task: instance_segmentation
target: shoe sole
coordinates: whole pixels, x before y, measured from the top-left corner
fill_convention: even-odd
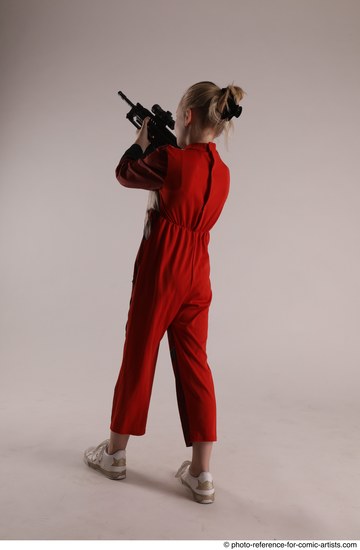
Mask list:
[[[126,478],[126,470],[125,470],[121,472],[113,472],[105,470],[100,466],[100,465],[89,462],[84,456],[84,462],[90,467],[101,472],[103,474],[110,479],[115,480],[121,480],[125,478]]]
[[[195,501],[202,504],[209,504],[214,502],[215,498],[215,492],[210,495],[202,495],[195,492],[189,484],[180,477],[180,479],[183,485],[190,490],[192,494]]]

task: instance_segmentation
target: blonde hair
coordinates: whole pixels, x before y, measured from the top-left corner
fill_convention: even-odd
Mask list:
[[[232,84],[222,89],[214,83],[209,81],[201,81],[189,87],[181,98],[180,103],[183,109],[195,109],[197,112],[201,129],[211,128],[215,133],[215,137],[220,136],[224,131],[226,144],[227,142],[229,131],[234,128],[232,120],[227,120],[221,117],[229,108],[229,98],[237,104],[241,101],[246,92],[241,88]]]

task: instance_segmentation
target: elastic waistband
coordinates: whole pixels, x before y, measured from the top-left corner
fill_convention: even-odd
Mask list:
[[[156,216],[160,217],[165,220],[169,223],[175,226],[194,234],[202,235],[206,236],[209,235],[209,230],[199,230],[190,228],[177,223],[171,220],[163,214],[158,211],[154,210],[152,210],[150,214],[152,218]]]

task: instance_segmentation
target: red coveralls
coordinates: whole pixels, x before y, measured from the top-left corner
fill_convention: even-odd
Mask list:
[[[159,210],[150,209],[151,232],[147,239],[144,235],[135,260],[130,303],[126,327],[122,364],[114,392],[110,430],[122,434],[143,435],[145,431],[156,364],[160,342],[166,330],[175,379],[178,406],[186,447],[192,446],[193,441],[217,441],[216,424],[216,403],[212,373],[207,362],[206,345],[208,330],[208,314],[212,296],[208,247],[210,236],[209,232],[219,217],[229,192],[230,179],[228,167],[221,160],[214,143],[192,143],[181,150],[169,145],[160,147],[143,158],[140,146],[135,144],[123,155],[116,169],[117,180],[126,187],[158,190]]]

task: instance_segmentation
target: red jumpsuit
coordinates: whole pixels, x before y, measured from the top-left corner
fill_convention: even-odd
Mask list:
[[[160,342],[166,330],[175,379],[178,406],[186,447],[197,441],[216,441],[216,403],[212,374],[207,361],[206,345],[208,330],[208,314],[212,296],[208,247],[210,236],[209,232],[219,217],[229,192],[230,179],[228,168],[221,159],[214,142],[206,143],[192,143],[181,150],[169,145],[160,147],[143,158],[140,146],[135,144],[123,155],[116,169],[117,180],[126,187],[156,190],[159,210],[151,209],[149,218],[150,234],[143,237],[135,260],[130,303],[126,327],[122,364],[114,391],[110,430],[122,434],[143,435],[145,431],[156,364]]]

